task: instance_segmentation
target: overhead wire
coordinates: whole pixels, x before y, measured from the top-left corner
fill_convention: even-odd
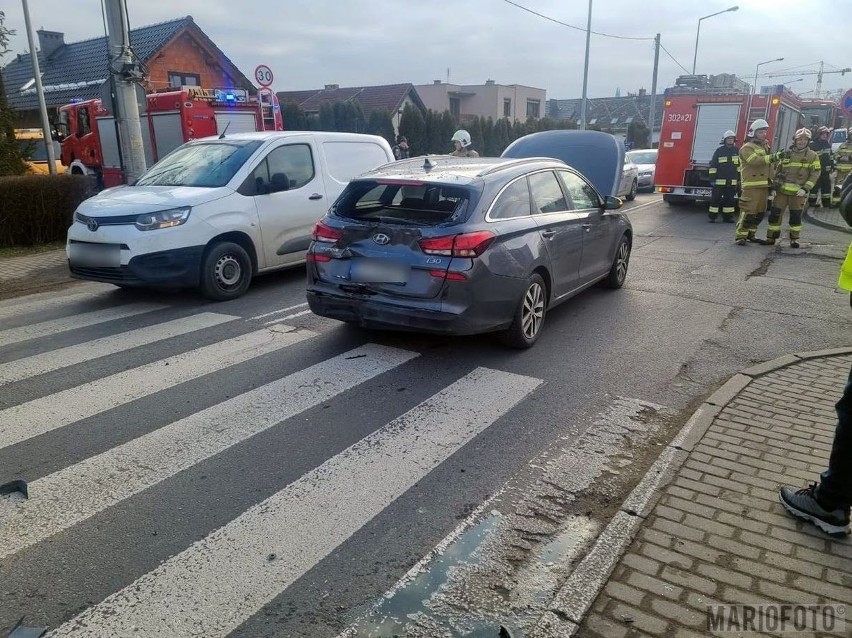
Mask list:
[[[503,1],[522,10],[554,23],[583,32],[589,32],[592,34],[604,37],[626,40],[636,40],[640,41],[655,40],[651,37],[640,37],[622,36],[604,33],[588,29],[567,23],[561,21],[551,17],[528,8],[511,0],[505,0]]]

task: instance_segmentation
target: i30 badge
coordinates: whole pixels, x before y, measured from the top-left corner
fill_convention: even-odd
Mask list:
[[[372,238],[374,242],[380,245],[387,245],[390,241],[390,237],[383,233],[377,233]]]
[[[95,232],[98,229],[99,225],[97,220],[90,217],[87,221],[87,227],[91,232]]]

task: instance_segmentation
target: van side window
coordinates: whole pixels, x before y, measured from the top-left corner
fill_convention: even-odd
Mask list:
[[[278,182],[285,180],[288,185],[287,190],[294,190],[303,187],[313,180],[315,173],[315,168],[310,146],[306,144],[292,144],[278,147],[269,153],[264,163],[268,163],[268,173],[267,180]]]
[[[574,210],[597,208],[601,205],[596,191],[581,177],[571,172],[562,170],[556,172],[569,195],[572,201]]]
[[[346,183],[353,178],[391,161],[381,145],[370,142],[327,141],[323,143],[323,149],[328,169],[328,173],[335,181]]]
[[[508,219],[520,217],[525,217],[531,215],[530,196],[526,178],[523,177],[513,182],[501,193],[491,209],[489,216],[492,220],[503,219]]]

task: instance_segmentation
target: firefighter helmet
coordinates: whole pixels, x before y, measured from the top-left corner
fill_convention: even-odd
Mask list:
[[[811,132],[808,128],[804,128],[804,127],[797,130],[793,136],[793,140],[797,140],[801,137],[805,137],[807,140],[811,140],[812,136]]]
[[[763,129],[768,129],[769,125],[767,121],[763,119],[757,119],[750,125],[748,133],[749,137],[753,137],[756,131]]]
[[[731,130],[726,130],[728,131],[725,131],[722,137],[722,142],[723,142],[728,138],[734,138],[736,141],[736,134],[735,132]]]
[[[817,131],[817,135],[818,137],[824,134],[830,134],[831,130],[828,127],[824,126],[820,126]]]
[[[450,142],[459,142],[463,148],[467,148],[471,143],[471,138],[469,133],[465,130],[457,130],[453,135]]]

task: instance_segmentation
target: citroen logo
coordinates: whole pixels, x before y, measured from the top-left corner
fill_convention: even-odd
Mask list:
[[[380,245],[387,245],[390,241],[390,237],[383,233],[377,233],[372,238],[374,242]]]
[[[98,229],[99,225],[97,220],[93,218],[89,218],[86,223],[87,223],[87,227],[91,232],[95,232]]]

